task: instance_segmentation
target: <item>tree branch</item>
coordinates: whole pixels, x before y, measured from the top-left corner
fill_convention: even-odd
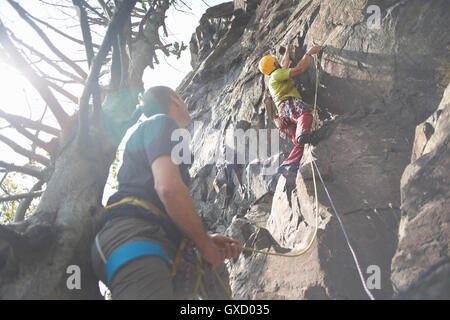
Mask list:
[[[104,11],[107,16],[107,17],[110,21],[112,17],[112,11],[110,9],[103,0],[98,0],[99,4],[100,4]]]
[[[37,178],[41,180],[44,176],[43,172],[37,167],[27,166],[20,166],[2,161],[0,159],[0,167],[4,168],[8,171],[11,171],[23,173]]]
[[[21,40],[17,38],[11,30],[7,29],[9,33],[11,38],[16,42],[23,46],[47,63],[59,72],[64,75],[72,79],[76,82],[82,84],[84,84],[84,79],[81,78],[65,70],[58,65],[57,62],[50,59],[45,55],[34,48],[25,43]]]
[[[80,25],[84,42],[85,49],[88,63],[89,68],[91,65],[92,60],[94,56],[94,53],[92,45],[92,38],[89,25],[87,19],[87,15],[81,0],[72,0],[74,6],[78,8],[77,10],[79,15]]]
[[[72,0],[73,4],[78,8],[80,22],[85,48],[89,68],[91,67],[94,56],[94,51],[92,45],[92,37],[85,9],[83,5],[84,1],[80,0]],[[94,108],[97,112],[96,113],[97,115],[101,107],[101,99],[100,88],[97,81],[92,85],[94,86],[93,91],[93,100]]]
[[[98,16],[98,17],[106,22],[108,22],[108,19],[99,12],[98,12],[96,8],[93,7],[86,2],[88,1],[82,0],[84,6]]]
[[[62,129],[69,120],[69,116],[65,112],[50,90],[46,84],[36,73],[18,51],[13,44],[7,34],[6,29],[0,20],[0,43],[9,56],[9,58],[16,66],[27,78],[39,93],[44,100],[49,106]]]
[[[57,129],[41,123],[36,121],[31,120],[27,118],[19,116],[6,113],[2,110],[0,108],[0,118],[3,118],[9,122],[9,123],[14,122],[20,123],[23,127],[29,128],[31,129],[43,131],[47,133],[51,134],[55,136],[59,136],[61,132]]]
[[[68,39],[76,43],[83,45],[84,43],[83,41],[75,38],[65,33],[54,27],[48,23],[34,16],[29,13],[27,13],[29,17],[38,22],[44,25],[55,32]],[[96,44],[92,44],[93,47],[97,48],[101,47],[100,46]]]
[[[19,4],[12,0],[7,0],[10,5],[14,8],[22,19],[26,22],[33,28],[48,47],[60,58],[79,74],[82,78],[86,78],[87,76],[86,72],[82,68],[72,61],[59,50],[50,40],[46,35],[36,24],[29,16],[29,13],[20,6]]]
[[[32,133],[25,129],[20,125],[16,124],[12,124],[18,132],[34,143],[37,146],[43,149],[49,153],[53,152],[52,151],[52,149],[51,145],[41,140],[37,137],[32,134]]]
[[[52,88],[56,91],[63,95],[71,101],[76,104],[80,103],[79,102],[78,97],[75,96],[66,90],[56,84],[49,81],[46,81],[47,85]]]
[[[15,214],[14,218],[14,222],[20,222],[24,220],[25,214],[31,204],[32,201],[34,197],[30,196],[22,200]],[[44,181],[40,180],[42,181],[39,181],[34,185],[30,191],[31,194],[34,194],[43,187]]]
[[[34,198],[38,197],[42,195],[43,191],[37,191],[39,192],[34,192],[19,194],[4,197],[0,197],[0,202],[4,202],[17,200],[29,198]]]
[[[31,141],[37,146],[40,147],[50,153],[51,153],[52,149],[52,146],[48,143],[45,142],[41,140],[23,127],[20,122],[13,118],[8,121],[20,134],[21,134]]]
[[[34,160],[46,166],[50,166],[50,162],[47,158],[40,155],[34,153],[28,150],[27,150],[8,138],[2,135],[0,135],[0,141],[2,141],[16,152],[22,155],[23,155],[31,160]]]
[[[120,49],[119,44],[118,37],[116,37],[113,42],[111,66],[110,69],[110,81],[109,86],[110,90],[117,90],[119,87],[121,78],[121,74],[122,70],[121,71],[120,56]]]
[[[80,141],[86,141],[88,134],[88,108],[89,98],[97,83],[98,86],[98,76],[104,61],[112,45],[114,39],[117,35],[121,27],[130,13],[136,2],[136,0],[123,1],[122,4],[116,11],[110,22],[100,48],[94,59],[93,59],[89,75],[87,79],[86,84],[80,99],[79,131],[80,137]]]

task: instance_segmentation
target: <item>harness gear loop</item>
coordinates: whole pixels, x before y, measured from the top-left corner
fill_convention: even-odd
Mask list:
[[[172,266],[170,274],[171,278],[173,279],[175,276],[180,263],[181,262],[182,254],[188,242],[188,241],[185,237],[180,244],[175,258],[171,263]]]
[[[158,216],[168,216],[164,213],[157,207],[149,201],[147,200],[143,200],[133,196],[128,196],[126,197],[125,197],[119,201],[109,205],[105,207],[107,211],[108,210],[116,206],[124,204],[134,204],[140,206],[145,209],[148,210],[152,211],[152,213]]]

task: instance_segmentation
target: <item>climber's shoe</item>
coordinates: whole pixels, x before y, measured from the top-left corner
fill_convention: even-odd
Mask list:
[[[303,130],[300,136],[298,136],[296,140],[299,145],[309,144],[311,143],[313,138],[313,134],[308,133],[306,130]]]

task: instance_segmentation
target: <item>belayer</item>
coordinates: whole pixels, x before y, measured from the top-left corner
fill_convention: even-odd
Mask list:
[[[108,199],[106,222],[97,235],[91,249],[91,259],[95,275],[110,288],[113,299],[173,299],[183,297],[174,286],[174,275],[183,276],[183,272],[177,272],[178,262],[188,256],[193,262],[200,255],[204,265],[207,264],[213,269],[226,259],[237,258],[241,252],[238,241],[222,235],[208,235],[203,228],[187,186],[189,179],[187,164],[176,165],[172,160],[171,153],[178,141],[172,141],[171,136],[174,130],[187,126],[191,121],[187,106],[175,91],[167,87],[159,86],[148,89],[140,99],[141,108],[149,119],[140,124],[128,140],[123,155],[123,162],[117,176],[119,190]],[[193,245],[186,244],[185,239],[189,239]],[[199,254],[192,255],[192,251]]]
[[[310,64],[311,55],[319,53],[322,47],[318,46],[313,46],[303,57],[294,68],[289,68],[290,58],[290,49],[288,45],[280,64],[274,56],[267,55],[262,58],[259,63],[259,68],[261,72],[269,77],[269,90],[273,100],[277,107],[277,115],[275,119],[280,130],[280,135],[284,138],[290,138],[295,145],[288,157],[284,160],[279,169],[279,173],[296,176],[304,150],[304,144],[311,142],[312,134],[311,127],[313,119],[310,106],[303,101],[299,92],[294,86],[292,79],[301,74],[307,69]]]

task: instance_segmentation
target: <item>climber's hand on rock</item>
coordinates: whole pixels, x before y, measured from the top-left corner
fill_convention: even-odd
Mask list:
[[[319,53],[321,49],[321,47],[317,45],[313,46],[310,50],[309,48],[308,54],[312,55],[315,54]]]
[[[220,250],[222,259],[222,261],[226,259],[237,258],[240,254],[242,250],[240,246],[238,241],[232,238],[223,235],[217,234],[215,234],[211,236],[211,237],[213,241]]]

